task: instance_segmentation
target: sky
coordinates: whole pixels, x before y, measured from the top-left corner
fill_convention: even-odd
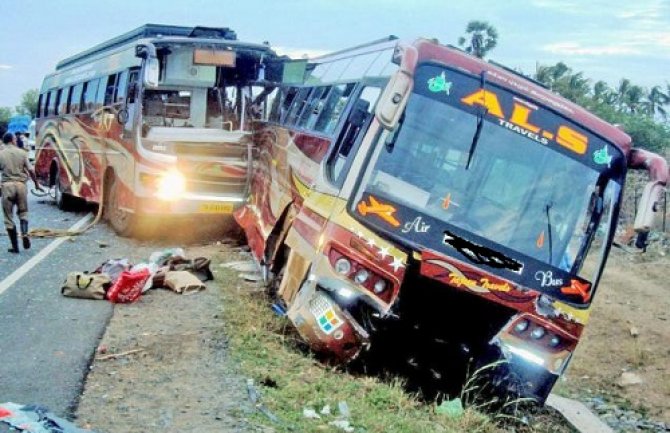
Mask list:
[[[109,3],[85,0],[2,0],[0,11],[0,106],[16,106],[25,90],[40,87],[43,78],[62,59],[146,23],[231,27],[236,31],[240,40],[255,42],[268,41],[282,52],[299,56],[303,54],[320,54],[345,48],[392,34],[407,40],[423,37],[436,38],[443,44],[455,44],[470,20],[485,20],[497,28],[499,35],[498,46],[488,58],[528,73],[534,72],[538,63],[545,65],[563,61],[576,71],[584,71],[586,77],[616,85],[623,76],[645,87],[670,83],[670,0],[428,0],[115,0]]]

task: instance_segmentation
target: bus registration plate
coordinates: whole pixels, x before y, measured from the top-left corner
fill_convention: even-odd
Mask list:
[[[232,213],[233,209],[233,203],[218,203],[214,202],[212,203],[202,203],[199,208],[200,212],[207,213],[212,213],[216,214],[221,213]]]

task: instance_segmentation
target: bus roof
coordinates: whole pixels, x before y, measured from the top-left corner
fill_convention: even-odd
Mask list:
[[[572,120],[616,145],[628,156],[632,145],[630,136],[615,126],[601,119],[580,106],[552,92],[530,79],[501,66],[481,60],[458,49],[424,39],[420,39],[413,43],[418,52],[418,62],[433,61],[458,68],[476,75],[486,72],[488,81],[493,82],[518,93],[551,109]]]
[[[73,56],[67,58],[59,62],[56,67],[56,71],[61,70],[73,65],[84,62],[98,54],[126,45],[134,41],[138,41],[142,39],[159,38],[183,38],[185,41],[189,39],[200,40],[233,41],[237,41],[237,36],[235,32],[229,28],[225,27],[204,27],[200,26],[190,27],[166,25],[154,24],[147,24],[131,31],[111,39]],[[262,45],[258,45],[257,48],[262,48]]]

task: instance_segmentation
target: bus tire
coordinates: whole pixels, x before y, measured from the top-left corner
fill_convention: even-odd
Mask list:
[[[72,206],[72,198],[69,193],[64,192],[64,189],[60,179],[60,175],[58,167],[55,164],[52,170],[51,185],[54,189],[54,201],[58,209],[65,211],[70,210]]]
[[[119,191],[118,182],[113,173],[109,173],[106,177],[105,188],[105,202],[103,205],[103,213],[105,218],[114,231],[120,236],[126,237],[130,237],[135,234],[136,222],[137,218],[135,214],[119,209]]]

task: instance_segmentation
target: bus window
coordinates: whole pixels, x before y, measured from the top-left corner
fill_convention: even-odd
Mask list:
[[[271,103],[271,109],[268,117],[268,121],[278,123],[280,120],[281,109],[284,99],[286,95],[286,89],[280,88],[276,89],[276,94],[274,98]],[[267,99],[270,100],[270,98]]]
[[[129,71],[128,80],[128,84],[126,94],[129,105],[130,104],[135,102],[139,78],[139,74],[140,72],[138,68],[134,68]]]
[[[328,96],[328,98],[315,124],[314,129],[317,131],[327,134],[332,134],[336,127],[353,89],[355,85],[351,84],[341,84],[334,87]]]
[[[56,91],[56,95],[54,107],[54,114],[58,115],[62,113],[62,109],[61,104],[63,99],[62,97],[63,89],[59,89]]]
[[[293,101],[297,95],[298,89],[293,87],[285,90],[285,96],[283,99],[279,115],[278,122],[284,123],[288,117],[288,113]]]
[[[70,113],[78,113],[80,110],[80,105],[82,96],[82,92],[84,84],[82,83],[74,85],[71,91],[70,98]]]
[[[65,88],[60,90],[61,92],[60,105],[59,103],[58,114],[60,115],[67,114],[69,113],[70,101],[70,95],[71,87],[67,87]]]
[[[40,94],[38,100],[38,102],[37,106],[38,106],[36,117],[43,117],[44,105],[44,94]]]
[[[313,129],[321,111],[325,105],[325,100],[330,89],[329,85],[315,88],[308,99],[305,107],[297,123],[297,126],[306,129]]]
[[[284,122],[288,127],[293,125],[306,104],[307,100],[307,97],[312,89],[310,88],[301,88],[298,92],[292,104],[288,114]]]
[[[115,93],[114,98],[114,103],[124,103],[127,94],[128,76],[129,72],[130,71],[126,70],[118,74],[117,84]]]
[[[47,115],[51,116],[55,114],[56,104],[56,90],[52,90],[49,94],[47,101]]]
[[[381,92],[381,88],[368,86],[364,88],[355,102],[350,112],[349,117],[339,136],[333,156],[329,160],[331,179],[339,185],[343,182],[347,169],[350,165],[368,123],[368,120],[372,118],[376,102]]]
[[[114,103],[114,95],[115,95],[119,79],[119,73],[115,74],[112,74],[107,77],[106,85],[105,88],[103,105],[106,106],[110,105]]]
[[[96,100],[96,94],[98,87],[99,79],[94,79],[96,80],[91,80],[86,83],[83,95],[83,104],[82,102],[83,111],[88,111],[93,110]]]
[[[107,89],[108,77],[102,77],[98,79],[98,85],[96,95],[94,108],[97,109],[108,104],[104,104],[107,98]]]

